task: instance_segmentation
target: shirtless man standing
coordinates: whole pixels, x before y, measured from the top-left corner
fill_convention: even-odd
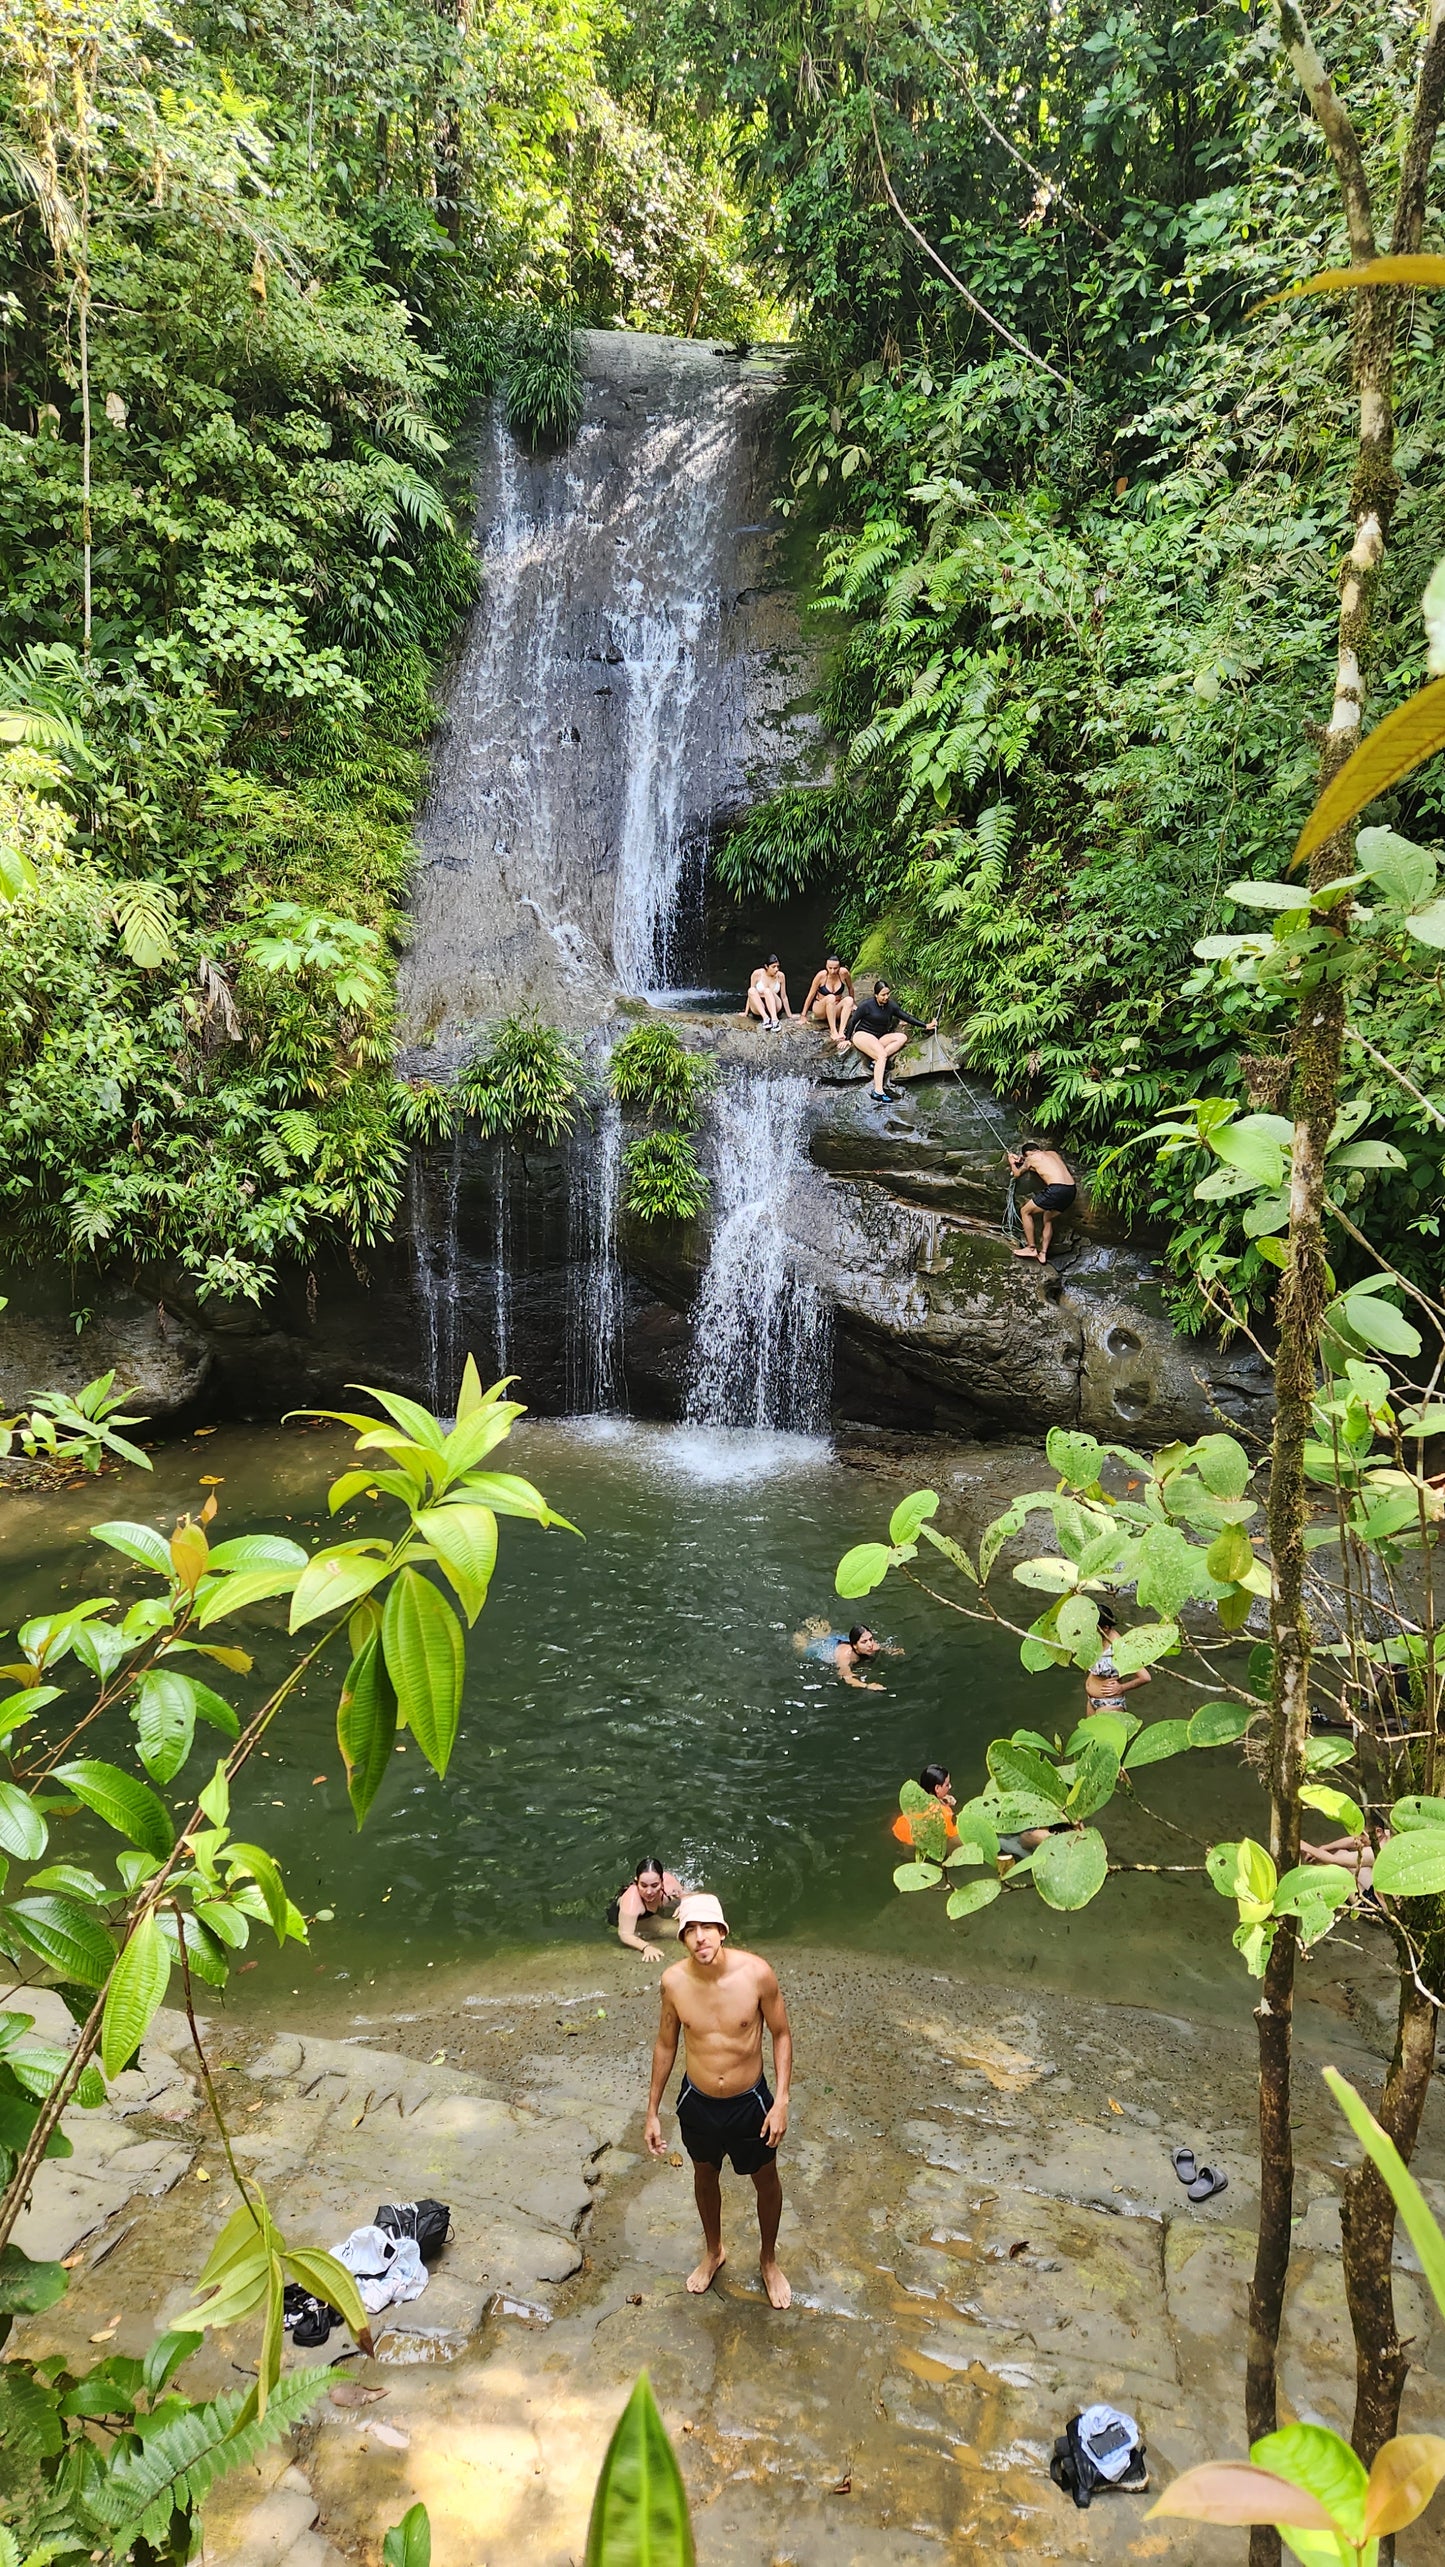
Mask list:
[[[721,2230],[721,2168],[725,2156],[755,2184],[760,2239],[760,2269],[767,2296],[775,2310],[790,2307],[792,2291],[775,2258],[782,2198],[775,2153],[788,2125],[792,2038],[783,1996],[771,1966],[759,1956],[727,1947],[727,1922],[719,1901],[708,1893],[686,1895],[678,1909],[678,1933],[688,1957],[665,1971],[645,2130],[646,2147],[655,2159],[668,2153],[658,2112],[676,2058],[680,2031],[686,2034],[686,2069],[677,2104],[680,2135],[693,2164],[695,2197],[704,2233],[704,2257],[686,2279],[689,2293],[706,2293],[726,2259]],[[772,2036],[776,2099],[763,2076],[762,2032],[765,2023]]]
[[[1046,1148],[1032,1145],[1005,1153],[1014,1180],[1028,1172],[1040,1179],[1041,1191],[1034,1198],[1021,1200],[1018,1207],[1027,1245],[1014,1247],[1014,1256],[1047,1263],[1056,1215],[1069,1210],[1077,1199],[1077,1183],[1062,1155]],[[1042,1243],[1036,1245],[1034,1227],[1035,1216],[1042,1216]]]

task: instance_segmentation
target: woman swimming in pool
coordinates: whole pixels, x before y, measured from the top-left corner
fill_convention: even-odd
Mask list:
[[[651,1960],[664,1960],[668,1954],[642,1937],[638,1928],[647,1918],[671,1916],[684,1893],[684,1886],[655,1855],[641,1859],[632,1880],[612,1903],[607,1920],[616,1925],[620,1942]]]

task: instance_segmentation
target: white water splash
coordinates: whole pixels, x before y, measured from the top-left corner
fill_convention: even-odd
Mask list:
[[[814,1433],[826,1423],[831,1382],[832,1314],[829,1302],[803,1272],[787,1221],[793,1190],[820,1180],[807,1155],[806,1134],[810,1084],[801,1078],[734,1080],[717,1093],[712,1112],[712,1242],[708,1265],[694,1309],[692,1374],[686,1412],[690,1424]]]

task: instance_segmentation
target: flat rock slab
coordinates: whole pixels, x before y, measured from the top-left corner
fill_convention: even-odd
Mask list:
[[[772,2312],[759,2285],[751,2185],[724,2175],[725,2268],[705,2297],[684,2288],[698,2245],[690,2168],[643,2154],[639,2130],[657,1991],[628,1953],[587,1950],[521,1966],[505,2019],[527,2035],[499,2050],[458,1991],[406,2023],[407,2051],[363,2021],[356,2037],[228,2032],[227,2118],[285,2230],[328,2244],[390,2197],[449,2199],[457,2232],[423,2298],[379,2326],[380,2360],[347,2359],[294,2442],[220,2488],[206,2509],[210,2567],[378,2567],[382,2534],[418,2498],[429,2505],[438,2567],[577,2567],[601,2453],[635,2377],[648,2369],[688,2483],[701,2567],[953,2567],[959,2556],[1238,2567],[1237,2533],[1147,2522],[1143,2499],[1107,2498],[1080,2514],[1049,2481],[1051,2445],[1072,2411],[1103,2396],[1138,2418],[1158,2485],[1195,2460],[1242,2450],[1243,2304],[1252,2254],[1252,2051],[1243,1981],[1237,2020],[1188,2023],[1134,2008],[1056,2003],[899,1963],[782,1947],[775,1952],[799,2041],[780,2248],[795,2304]],[[1298,2149],[1302,2222],[1289,2293],[1281,2383],[1293,2411],[1342,2422],[1352,2381],[1336,2236],[1344,2143],[1309,2057],[1322,2041],[1366,2093],[1380,2070],[1376,1987],[1361,1964],[1361,1999],[1348,2021],[1301,1993]],[[145,2210],[97,2274],[82,2266],[66,2303],[17,2331],[24,2351],[78,2350],[121,2312],[116,2349],[139,2352],[181,2302],[234,2195],[210,2140],[159,2218]],[[1414,2334],[1405,2429],[1445,2427],[1445,2339],[1414,2273],[1397,2274],[1402,2327]],[[1180,2137],[1227,2164],[1231,2188],[1210,2205],[1188,2203],[1168,2158]],[[255,2325],[212,2339],[190,2375],[196,2389],[228,2383],[255,2358]],[[1429,2517],[1402,2542],[1402,2567],[1445,2567],[1445,2543]],[[1432,2103],[1420,2165],[1427,2184],[1445,2167],[1439,2102]],[[139,2110],[114,2125],[127,2147],[175,2140]],[[329,2367],[348,2339],[336,2335],[306,2359]]]

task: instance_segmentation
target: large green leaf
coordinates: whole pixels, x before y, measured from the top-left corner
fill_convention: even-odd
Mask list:
[[[1003,1794],[1024,1794],[1052,1804],[1056,1811],[1062,1810],[1069,1788],[1049,1759],[1031,1749],[1015,1745],[1006,1739],[992,1742],[987,1752],[988,1772],[997,1791]]]
[[[132,1709],[141,1761],[157,1782],[170,1782],[187,1760],[193,1743],[196,1715],[196,1694],[191,1679],[165,1667],[150,1670],[138,1685]]]
[[[935,1886],[942,1876],[938,1863],[916,1860],[896,1866],[892,1875],[895,1887],[902,1893],[918,1892]]]
[[[386,2532],[383,2542],[383,2567],[431,2567],[431,2540],[429,2516],[425,2504],[417,2503],[410,2507],[400,2522]]]
[[[1381,1894],[1399,1897],[1435,1896],[1445,1891],[1445,1827],[1411,1829],[1393,1837],[1379,1849],[1374,1865],[1373,1886]]]
[[[1154,1523],[1142,1537],[1137,1556],[1136,1598],[1141,1608],[1152,1610],[1171,1621],[1185,1602],[1209,1589],[1202,1556],[1175,1527]]]
[[[1106,1805],[1115,1792],[1120,1768],[1119,1752],[1110,1742],[1101,1738],[1088,1741],[1078,1756],[1074,1781],[1067,1795],[1066,1807],[1069,1817],[1077,1819],[1087,1818]]]
[[[97,1989],[104,1985],[115,1960],[115,1946],[96,1917],[75,1900],[56,1893],[13,1900],[4,1911],[7,1925],[52,1968],[65,1977]]]
[[[843,1598],[854,1599],[874,1591],[883,1581],[895,1557],[889,1546],[877,1541],[853,1546],[839,1562],[835,1578],[835,1590]]]
[[[1252,1467],[1244,1447],[1228,1434],[1216,1433],[1201,1438],[1194,1448],[1193,1466],[1205,1487],[1213,1495],[1224,1500],[1237,1500],[1243,1498],[1247,1490]]]
[[[44,1852],[48,1839],[47,1823],[29,1794],[10,1781],[0,1781],[0,1850],[22,1861],[34,1861]]]
[[[168,1989],[172,1956],[158,1930],[154,1913],[148,1911],[138,1923],[117,1960],[107,1992],[102,2024],[101,2051],[102,2066],[108,2078],[116,2076],[136,2052]]]
[[[696,2567],[686,2492],[645,2371],[639,2377],[608,2446],[595,2491],[585,2553],[585,2567]]]
[[[1180,1643],[1179,1629],[1174,1621],[1136,1625],[1120,1634],[1111,1649],[1117,1674],[1122,1675],[1132,1674],[1177,1650]]]
[[[1087,1827],[1079,1832],[1051,1836],[1033,1858],[1033,1883],[1044,1902],[1056,1910],[1069,1911],[1080,1909],[1094,1899],[1107,1877],[1108,1862],[1106,1842],[1099,1832]]]
[[[1328,2066],[1322,2072],[1328,2088],[1345,2115],[1371,2162],[1376,2166],[1398,2210],[1441,2314],[1445,2316],[1445,2236],[1394,2144],[1368,2110],[1362,2099],[1337,2070]]]
[[[968,1882],[951,1891],[946,1903],[946,1912],[950,1920],[956,1921],[987,1906],[1001,1895],[1003,1885],[1002,1880],[987,1878]]]
[[[0,2251],[0,2311],[9,2316],[38,2314],[53,2306],[65,2295],[70,2277],[62,2263],[33,2260],[14,2243],[7,2243]]]
[[[316,1554],[295,1584],[287,1627],[293,1633],[312,1621],[339,1613],[375,1588],[385,1571],[386,1555],[369,1547],[362,1551],[358,1546],[343,1546]]]
[[[1313,2495],[1351,2540],[1358,2541],[1363,2534],[1363,2514],[1368,2478],[1365,2466],[1343,2438],[1324,2426],[1295,2422],[1251,2444],[1251,2459]]]
[[[104,1823],[161,1861],[174,1847],[174,1829],[164,1802],[143,1783],[107,1762],[81,1758],[56,1769],[51,1778],[99,1816]]]
[[[1425,686],[1389,714],[1365,738],[1326,787],[1300,835],[1290,864],[1297,866],[1315,850],[1445,744],[1445,677]]]
[[[93,1538],[138,1563],[156,1571],[169,1580],[172,1572],[172,1564],[167,1540],[158,1530],[142,1524],[119,1520],[90,1527]]]
[[[296,1586],[298,1573],[294,1567],[278,1566],[231,1573],[204,1581],[198,1597],[193,1617],[193,1627],[206,1628],[227,1615],[250,1608],[255,1604],[290,1592]]]
[[[1128,1774],[1165,1760],[1187,1749],[1191,1745],[1189,1721],[1177,1719],[1158,1721],[1145,1727],[1127,1748],[1123,1761],[1123,1769]]]
[[[424,1755],[440,1777],[445,1774],[457,1731],[465,1659],[463,1635],[457,1617],[433,1585],[413,1567],[400,1570],[387,1597],[383,1615],[382,1642],[386,1668],[396,1692],[399,1719],[412,1730]]]
[[[921,1490],[900,1501],[893,1511],[889,1526],[889,1541],[895,1548],[916,1543],[923,1523],[938,1513],[939,1499],[935,1492]]]
[[[1187,1725],[1189,1745],[1194,1748],[1211,1748],[1235,1743],[1243,1737],[1247,1728],[1249,1715],[1243,1707],[1225,1702],[1206,1704],[1192,1716]]]
[[[230,1539],[212,1547],[209,1556],[210,1570],[243,1571],[293,1567],[299,1570],[307,1565],[308,1555],[304,1548],[289,1538],[273,1534],[253,1534]]]
[[[469,1624],[474,1624],[485,1602],[498,1551],[497,1519],[491,1509],[478,1505],[447,1505],[420,1510],[415,1519],[416,1530],[431,1547],[457,1595]]]
[[[185,1953],[191,1973],[219,1989],[228,1984],[230,1966],[226,1949],[219,1939],[192,1914],[181,1911]],[[157,1921],[159,1934],[179,1964],[181,1948],[181,1930],[172,1909],[159,1910]]]
[[[384,1661],[379,1634],[374,1634],[352,1661],[345,1680],[337,1714],[337,1737],[347,1776],[348,1790],[358,1827],[362,1825],[394,1753],[397,1722],[397,1697]]]
[[[1046,1452],[1050,1464],[1070,1487],[1083,1490],[1093,1487],[1098,1481],[1107,1450],[1092,1435],[1056,1427],[1049,1431],[1046,1441]]]
[[[1397,1832],[1412,1831],[1436,1826],[1445,1827],[1445,1799],[1428,1795],[1405,1795],[1394,1803],[1390,1813],[1391,1828]]]

